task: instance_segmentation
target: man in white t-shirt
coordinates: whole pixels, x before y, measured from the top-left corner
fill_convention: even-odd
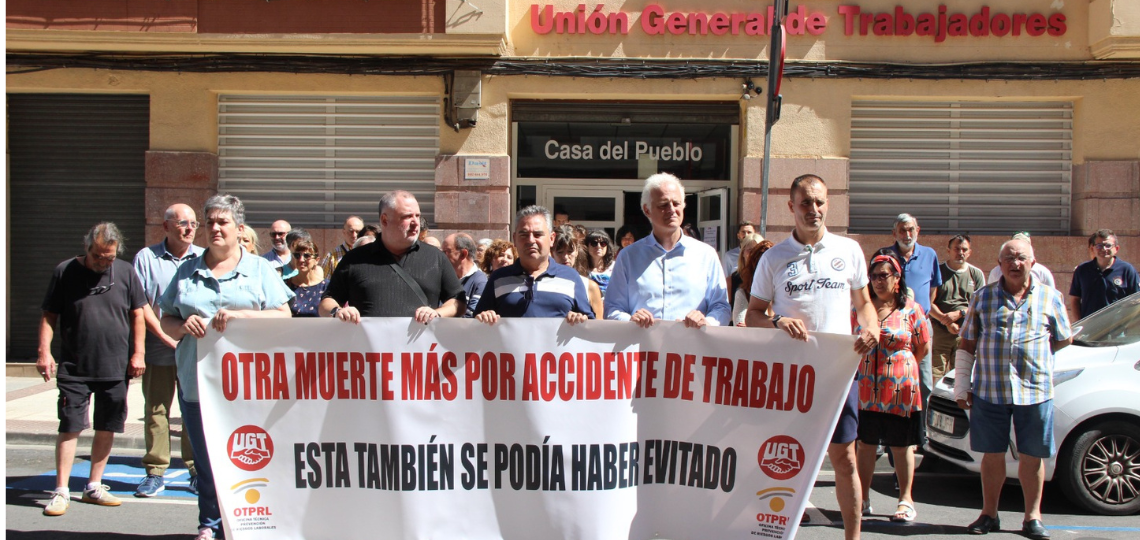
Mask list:
[[[779,328],[796,340],[807,341],[810,331],[852,335],[851,310],[854,305],[862,331],[855,339],[854,350],[861,356],[877,344],[879,332],[878,320],[867,289],[869,280],[862,250],[855,241],[828,232],[824,224],[827,208],[827,185],[817,175],[803,175],[793,181],[788,205],[795,218],[795,228],[791,237],[773,247],[763,255],[756,270],[751,289],[752,296],[746,317],[746,325],[752,327]],[[843,518],[846,540],[859,539],[861,524],[861,490],[856,470],[855,443],[858,425],[858,395],[853,379],[851,389],[828,449],[828,454],[835,471],[836,495]],[[771,306],[773,316],[766,315]]]

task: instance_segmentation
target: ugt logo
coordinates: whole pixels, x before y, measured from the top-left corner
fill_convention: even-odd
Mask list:
[[[761,470],[768,476],[777,480],[787,480],[799,473],[803,466],[804,458],[804,452],[801,444],[794,438],[784,435],[779,435],[771,438],[761,445],[758,455],[758,460]]]
[[[246,425],[235,430],[228,439],[227,446],[227,453],[232,463],[239,468],[246,471],[255,471],[263,468],[268,464],[272,457],[274,449],[273,442],[268,433],[258,426]]]

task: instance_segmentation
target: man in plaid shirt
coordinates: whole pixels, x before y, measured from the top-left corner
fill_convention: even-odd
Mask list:
[[[1001,489],[1005,479],[1005,459],[1012,418],[1019,454],[1019,476],[1026,504],[1022,531],[1031,538],[1042,539],[1050,537],[1041,520],[1040,506],[1044,477],[1043,459],[1055,454],[1053,435],[1053,388],[1052,375],[1055,352],[1072,343],[1072,334],[1063,298],[1057,290],[1034,280],[1030,271],[1035,262],[1032,246],[1024,240],[1011,240],[1002,245],[999,258],[1002,278],[976,292],[970,303],[967,316],[960,332],[961,345],[956,354],[955,398],[961,408],[970,410],[970,441],[972,450],[983,453],[981,472],[983,492],[983,509],[980,517],[966,528],[970,534],[983,534],[1000,529],[998,506]]]

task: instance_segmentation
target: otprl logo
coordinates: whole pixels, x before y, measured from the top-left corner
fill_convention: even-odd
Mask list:
[[[767,501],[768,506],[772,513],[764,512],[757,513],[756,518],[759,523],[766,524],[777,525],[785,528],[788,524],[788,516],[781,515],[787,504],[785,498],[793,498],[796,493],[792,487],[780,486],[765,489],[757,492],[756,495],[760,501]]]
[[[797,475],[802,468],[805,457],[802,445],[794,438],[784,435],[779,435],[770,438],[762,444],[758,452],[758,462],[761,469],[766,475],[776,480],[787,480]]]
[[[273,441],[267,432],[258,426],[246,425],[235,430],[228,439],[227,446],[228,455],[232,463],[239,468],[246,471],[256,471],[265,467],[271,459],[274,451]]]

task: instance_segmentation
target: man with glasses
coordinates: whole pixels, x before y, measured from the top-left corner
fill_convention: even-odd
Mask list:
[[[269,234],[272,246],[271,250],[262,255],[265,258],[270,262],[271,267],[280,271],[281,267],[288,265],[291,261],[291,256],[286,237],[288,233],[292,230],[291,226],[287,221],[281,220],[273,222],[269,230]]]
[[[998,509],[1001,490],[1006,478],[1006,454],[1010,441],[1012,420],[1018,457],[1018,474],[1025,503],[1022,531],[1028,538],[1043,539],[1051,536],[1042,522],[1040,508],[1044,477],[1043,460],[1053,456],[1056,450],[1053,435],[1053,369],[1055,352],[1072,343],[1072,334],[1061,292],[1036,280],[1030,269],[1036,264],[1032,247],[1026,240],[1016,239],[1004,243],[999,253],[1000,278],[976,292],[971,300],[960,334],[961,342],[955,358],[954,396],[960,408],[970,410],[970,446],[973,451],[983,453],[981,468],[983,507],[980,517],[966,528],[971,535],[1001,530]]]
[[[489,276],[484,292],[475,310],[475,319],[492,325],[502,317],[563,317],[572,325],[595,317],[589,302],[585,285],[577,271],[554,261],[550,255],[553,238],[551,214],[544,206],[531,205],[519,211],[515,220],[514,245],[520,256],[511,265],[498,269]]]
[[[652,224],[651,234],[622,250],[618,255],[604,299],[605,318],[631,322],[648,329],[658,320],[682,321],[686,327],[699,328],[706,325],[723,326],[729,323],[731,312],[723,270],[717,252],[705,243],[685,235],[682,230],[685,204],[685,190],[679,179],[669,173],[658,173],[647,178],[641,196],[642,210]]]
[[[466,233],[454,233],[444,238],[441,249],[450,262],[465,292],[466,300],[466,308],[463,317],[472,318],[482,295],[488,278],[477,265],[474,257],[477,249],[474,239]]]
[[[163,224],[164,240],[141,250],[135,255],[134,266],[145,292],[150,309],[144,310],[148,331],[146,338],[146,370],[141,378],[144,398],[144,437],[146,453],[141,460],[147,473],[135,491],[135,497],[153,497],[165,490],[164,474],[171,461],[169,419],[170,409],[176,394],[177,369],[174,352],[177,342],[162,332],[158,301],[183,262],[200,257],[204,250],[192,244],[199,226],[194,210],[185,204],[174,204],[165,211]],[[190,491],[196,493],[196,473],[191,446],[187,432],[180,437],[182,458],[190,472]]]
[[[1075,269],[1069,293],[1068,310],[1070,320],[1074,322],[1132,294],[1140,291],[1140,278],[1132,265],[1117,258],[1119,247],[1116,235],[1109,229],[1100,229],[1093,234],[1093,247],[1095,251],[1095,258],[1079,265]]]
[[[364,226],[363,220],[358,216],[354,215],[348,217],[344,223],[342,231],[344,242],[325,255],[321,263],[321,266],[326,276],[331,276],[337,265],[347,252],[353,248],[354,244],[362,233]]]
[[[1056,289],[1057,288],[1053,274],[1047,267],[1036,261],[1030,270],[1035,280],[1040,283]],[[1000,264],[992,269],[987,277],[987,283],[993,283],[999,280],[1002,275]],[[1032,243],[1029,231],[1020,231],[1013,234],[1010,239],[1021,240],[1027,243]]]
[[[69,480],[80,432],[91,426],[95,431],[91,452],[89,481],[80,501],[101,506],[120,506],[120,502],[101,481],[111,450],[115,433],[123,433],[126,418],[128,381],[145,373],[145,310],[148,300],[132,265],[117,259],[124,249],[122,235],[113,223],[105,222],[94,226],[84,237],[85,254],[62,262],[54,270],[42,307],[37,368],[44,380],[49,382],[55,373],[60,397],[57,404],[60,423],[56,446],[56,488],[43,513],[48,516],[63,516],[70,503]],[[51,347],[57,328],[61,338],[58,371]],[[95,401],[94,422],[89,426],[88,411],[92,395]]]

